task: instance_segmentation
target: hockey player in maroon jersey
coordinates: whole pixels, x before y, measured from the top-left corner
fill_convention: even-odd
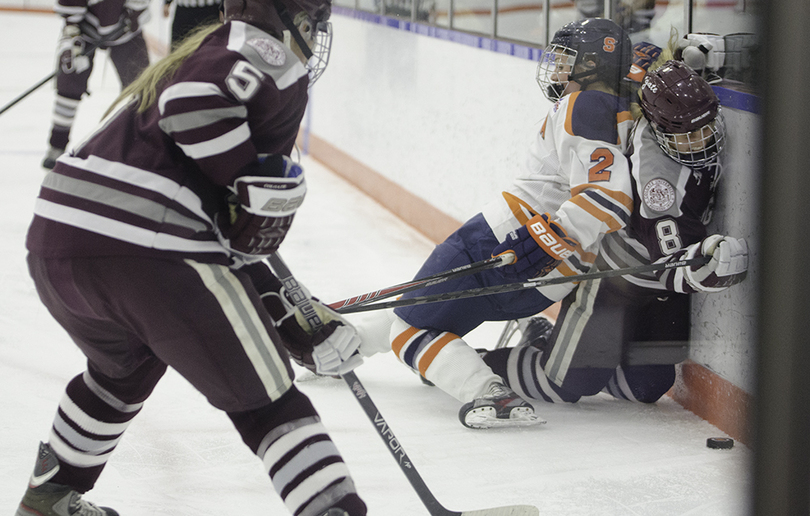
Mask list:
[[[632,208],[631,180],[625,153],[632,121],[627,100],[618,94],[621,79],[628,73],[631,63],[629,38],[617,24],[605,19],[590,19],[571,23],[559,29],[538,63],[538,81],[545,95],[553,104],[531,149],[526,167],[512,185],[435,249],[415,277],[423,277],[508,252],[518,257],[513,264],[414,292],[414,296],[488,286],[541,276],[572,275],[589,270],[601,239],[607,233],[618,230],[628,222]],[[570,292],[570,284],[557,287],[465,299],[396,309],[387,344],[403,363],[461,402],[459,417],[462,424],[472,428],[531,425],[542,422],[531,405],[506,386],[462,337],[486,320],[505,320],[537,314]],[[363,353],[373,351],[364,345]]]
[[[644,114],[634,131],[632,163],[635,208],[629,225],[603,239],[597,263],[600,269],[618,269],[656,262],[673,262],[702,255],[712,257],[705,266],[669,269],[642,275],[616,277],[584,282],[564,300],[555,326],[541,318],[532,321],[517,347],[496,349],[487,353],[483,360],[508,381],[509,386],[526,398],[555,402],[574,402],[583,396],[593,395],[603,390],[618,398],[649,403],[657,401],[675,383],[675,364],[685,359],[689,337],[690,306],[688,293],[717,292],[743,280],[747,270],[747,246],[745,240],[721,235],[707,236],[706,229],[714,203],[715,192],[722,169],[720,157],[725,131],[718,99],[708,83],[682,62],[668,61],[643,76],[640,103]]]
[[[67,148],[76,113],[82,97],[87,91],[87,84],[93,68],[94,58],[97,49],[107,50],[123,87],[129,85],[150,63],[141,27],[149,20],[148,0],[56,0],[54,11],[63,17],[65,22],[57,49],[56,95],[48,150],[41,166],[52,170],[56,160]]]
[[[285,344],[304,352],[320,374],[339,374],[358,362],[347,360],[360,343],[355,330],[336,317],[315,334],[302,327],[278,280],[261,261],[277,251],[307,190],[302,169],[289,158],[306,107],[308,86],[323,72],[331,46],[330,0],[225,0],[225,23],[210,27],[149,68],[121,94],[125,102],[88,140],[60,159],[44,179],[27,239],[29,269],[42,301],[87,357],[87,370],[69,382],[46,443],[41,443],[34,471],[16,516],[111,516],[119,513],[84,501],[81,495],[90,490],[128,427],[168,367],[176,369],[217,408],[227,413],[245,444],[257,455],[291,514],[319,516],[365,516],[366,510],[343,460],[309,399],[296,389]]]

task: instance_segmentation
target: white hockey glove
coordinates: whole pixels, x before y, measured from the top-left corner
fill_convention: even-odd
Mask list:
[[[718,292],[744,280],[747,274],[748,260],[748,248],[745,240],[716,234],[707,237],[701,242],[690,247],[687,258],[695,257],[698,253],[712,257],[708,263],[698,268],[686,268],[685,277],[689,285],[697,291],[702,292]]]
[[[358,351],[361,341],[356,329],[341,316],[304,291],[323,325],[318,331],[314,331],[292,299],[287,294],[286,290],[276,278],[272,277],[259,281],[256,285],[265,307],[273,320],[286,348],[296,363],[319,375],[332,376],[342,375],[362,364],[363,360]],[[258,263],[249,267],[259,267]]]
[[[74,24],[67,23],[64,27],[58,43],[57,51],[59,71],[66,74],[85,72],[90,66],[90,60],[88,56],[84,55],[85,49],[85,42],[82,38],[82,33],[80,28]]]
[[[261,165],[251,172],[256,175],[239,176],[230,189],[232,193],[228,196],[226,209],[217,214],[216,221],[217,236],[221,244],[239,259],[247,263],[260,260],[275,253],[290,228],[295,213],[303,201],[306,193],[306,187],[302,168],[286,156],[274,155],[266,157]]]
[[[325,336],[326,338],[312,347],[311,356],[317,374],[328,376],[339,376],[354,369],[363,363],[363,359],[358,350],[362,342],[355,327],[337,313],[314,298],[310,298],[311,303],[324,325],[314,334],[311,327],[297,306],[294,310],[296,322],[308,334],[313,336],[313,343],[317,340],[316,336]]]

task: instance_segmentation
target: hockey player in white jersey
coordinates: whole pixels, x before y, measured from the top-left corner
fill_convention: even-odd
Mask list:
[[[547,98],[553,102],[528,157],[527,165],[511,186],[435,249],[415,277],[421,277],[502,254],[514,255],[515,260],[509,265],[418,291],[420,295],[487,286],[542,276],[574,275],[590,269],[603,236],[628,224],[633,207],[630,174],[625,156],[632,124],[627,98],[619,94],[619,84],[630,68],[630,40],[624,31],[608,19],[589,19],[567,24],[558,31],[539,61],[537,79]],[[404,364],[463,403],[458,416],[463,425],[473,428],[530,425],[542,422],[531,405],[509,389],[462,337],[484,321],[512,319],[536,314],[564,297],[572,289],[571,285],[481,297],[396,309],[390,332],[390,346]]]
[[[706,265],[672,269],[649,274],[608,278],[582,283],[564,301],[555,326],[539,321],[515,348],[496,349],[487,353],[483,360],[508,381],[508,385],[525,398],[557,402],[573,402],[604,390],[618,398],[649,403],[657,401],[675,383],[675,364],[686,358],[689,337],[690,293],[720,291],[743,280],[747,270],[747,246],[745,240],[721,235],[707,236],[706,229],[714,203],[715,191],[722,171],[720,155],[726,135],[718,98],[707,82],[682,62],[669,60],[643,77],[640,100],[644,115],[634,130],[632,161],[635,210],[628,226],[603,238],[598,260],[599,269],[618,269],[656,262],[678,261],[702,255],[712,257]]]

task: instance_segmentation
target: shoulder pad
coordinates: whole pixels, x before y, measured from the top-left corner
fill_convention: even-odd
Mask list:
[[[573,136],[579,136],[591,140],[602,141],[613,144],[619,143],[618,122],[618,115],[630,111],[626,99],[598,91],[585,91],[570,94],[568,104],[566,118],[566,131]]]
[[[248,62],[273,79],[280,91],[296,83],[299,79],[307,74],[307,70],[290,48],[264,31],[240,21],[231,21],[227,48],[242,55]]]

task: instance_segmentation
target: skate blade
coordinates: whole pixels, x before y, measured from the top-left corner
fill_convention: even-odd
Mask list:
[[[500,418],[496,417],[496,409],[493,407],[480,407],[467,413],[464,420],[466,426],[476,429],[519,427],[532,426],[548,422],[529,409],[525,408],[515,408],[510,413],[510,418]]]

